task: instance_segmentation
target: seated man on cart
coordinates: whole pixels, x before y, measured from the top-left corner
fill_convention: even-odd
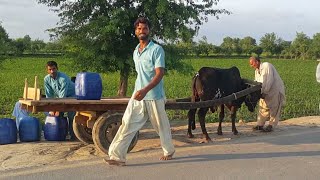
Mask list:
[[[45,76],[44,81],[44,85],[46,98],[58,98],[75,97],[75,86],[74,82],[71,81],[70,77],[63,73],[58,71],[58,66],[56,62],[54,61],[48,61],[46,65],[46,69],[48,73],[49,74]],[[73,131],[73,121],[75,114],[75,112],[67,112],[67,113],[69,124],[68,131],[69,129],[70,140],[75,140],[76,138]],[[50,116],[58,116],[63,117],[65,113],[61,112],[57,112],[51,111],[49,113]]]

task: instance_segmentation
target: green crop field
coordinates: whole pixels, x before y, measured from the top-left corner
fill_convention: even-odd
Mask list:
[[[282,115],[282,119],[287,119],[297,117],[315,115],[319,115],[319,105],[320,99],[319,95],[320,85],[316,82],[315,77],[316,61],[284,60],[265,59],[261,60],[273,63],[285,83],[287,100]],[[34,76],[38,76],[40,88],[43,89],[43,79],[46,74],[45,63],[52,59],[28,58],[16,58],[14,59],[9,59],[3,62],[0,68],[0,117],[11,117],[11,113],[15,103],[18,99],[22,97],[24,84],[24,78],[28,79],[29,86],[33,86],[34,80]],[[185,62],[193,66],[194,71],[187,74],[183,74],[177,71],[168,71],[165,77],[165,87],[167,98],[182,98],[191,96],[191,80],[193,75],[200,67],[207,66],[225,68],[236,66],[240,69],[242,78],[254,79],[254,71],[249,65],[247,59],[186,59]],[[100,73],[103,80],[103,97],[116,96],[119,78],[119,73]],[[63,58],[54,59],[58,62],[60,72],[64,72],[70,76],[76,76],[77,73],[71,65],[71,61]],[[249,113],[244,104],[238,113],[238,119],[243,119],[249,121],[255,120],[256,113]],[[170,119],[176,119],[187,120],[186,111],[168,111]],[[132,94],[135,77],[132,75],[129,80],[128,95]],[[217,113],[208,115],[208,121],[217,121]]]

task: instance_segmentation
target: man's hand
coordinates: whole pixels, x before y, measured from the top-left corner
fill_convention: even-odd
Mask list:
[[[142,89],[140,90],[139,90],[135,93],[134,98],[136,100],[140,101],[146,96],[147,92],[146,90]]]
[[[51,116],[59,116],[60,113],[58,111],[54,112],[56,111],[50,111],[49,114]]]

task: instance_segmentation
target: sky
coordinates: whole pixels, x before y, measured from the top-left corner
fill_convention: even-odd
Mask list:
[[[320,33],[320,11],[318,10],[320,6],[320,0],[235,0],[221,0],[215,8],[225,8],[233,13],[230,15],[220,15],[218,21],[215,16],[210,16],[208,21],[201,26],[198,34],[195,39],[196,41],[204,36],[206,36],[209,43],[220,45],[224,37],[243,38],[247,36],[251,36],[259,42],[259,39],[267,33],[275,32],[277,36],[285,40],[292,41],[295,37],[297,32],[302,32],[306,34],[311,38],[316,33]],[[49,33],[45,30],[55,27],[59,20],[58,16],[46,6],[37,3],[37,0],[0,0],[0,21],[2,25],[6,30],[10,38],[18,38],[28,34],[33,40],[37,39],[49,41]]]

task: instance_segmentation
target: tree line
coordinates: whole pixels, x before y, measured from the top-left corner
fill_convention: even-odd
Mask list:
[[[308,37],[305,33],[301,32],[297,32],[295,37],[293,41],[286,41],[279,37],[273,32],[271,33],[266,33],[260,40],[259,45],[255,39],[249,36],[242,38],[244,39],[237,38],[225,37],[222,42],[219,46],[208,43],[207,39],[205,36],[197,42],[180,42],[176,44],[176,46],[181,54],[185,55],[206,56],[215,55],[230,56],[234,55],[239,56],[249,56],[254,55],[258,56],[282,58],[287,59],[316,59],[320,58],[320,33],[316,33],[312,38]]]
[[[37,40],[32,40],[29,35],[25,35],[24,37],[20,38],[13,39],[9,38],[8,34],[1,24],[0,25],[0,55],[13,55],[18,56],[24,54],[38,54],[61,53],[65,50],[63,44],[58,41],[48,42],[44,42],[43,40],[35,39]]]
[[[186,42],[180,41],[169,44],[172,48],[182,56],[207,56],[216,55],[229,57],[232,56],[250,56],[252,55],[268,57],[273,57],[287,59],[316,59],[320,58],[320,33],[316,33],[312,38],[308,37],[304,32],[297,32],[293,41],[286,41],[279,37],[273,32],[271,33],[267,33],[261,38],[258,44],[257,40],[249,36],[245,37],[242,39],[239,38],[225,37],[220,45],[215,45],[207,41],[207,37],[203,36],[198,42],[192,41]],[[67,41],[62,39],[51,42],[46,42],[38,39],[32,40],[29,35],[26,35],[22,38],[10,39],[5,29],[0,25],[0,54],[20,55],[25,54],[51,54],[49,53],[63,54],[67,51],[72,51],[71,47],[67,45]]]

